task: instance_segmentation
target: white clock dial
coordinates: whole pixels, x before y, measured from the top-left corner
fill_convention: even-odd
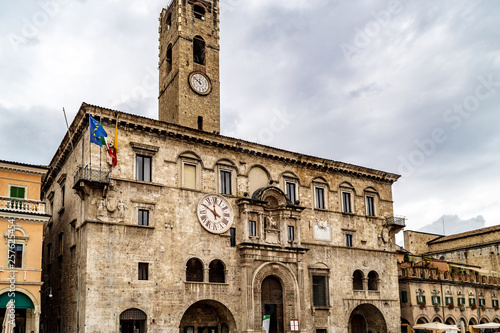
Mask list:
[[[200,72],[196,72],[191,74],[189,80],[190,85],[194,91],[200,94],[205,95],[209,93],[210,91],[210,83],[208,79],[205,75]]]
[[[222,196],[215,194],[208,194],[203,197],[198,204],[197,211],[198,218],[203,227],[210,232],[218,234],[226,232],[231,227],[233,220],[233,211],[229,202]]]

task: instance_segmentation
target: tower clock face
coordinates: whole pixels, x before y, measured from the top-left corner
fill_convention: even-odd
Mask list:
[[[208,194],[203,197],[198,204],[197,211],[198,218],[202,226],[209,232],[219,234],[226,232],[231,227],[233,220],[233,211],[231,206],[227,199],[222,196],[215,194]]]
[[[189,76],[189,83],[192,89],[197,93],[201,95],[207,95],[210,93],[211,89],[211,84],[209,79],[207,75],[202,72],[192,72]]]

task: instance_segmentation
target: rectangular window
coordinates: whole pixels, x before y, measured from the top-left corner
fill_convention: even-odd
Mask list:
[[[498,300],[493,299],[492,302],[492,306],[494,307],[498,307],[499,305],[499,304]]]
[[[352,234],[346,234],[345,236],[346,246],[348,247],[352,247],[353,245],[353,238]]]
[[[316,306],[327,306],[327,276],[323,275],[314,275],[312,276],[313,292],[313,305]]]
[[[14,198],[25,199],[26,189],[25,187],[13,186],[11,186],[10,189],[10,198]]]
[[[196,165],[188,164],[184,164],[183,167],[183,187],[186,188],[192,189],[196,189]]]
[[[425,296],[419,295],[417,295],[417,304],[422,304],[420,303],[426,304],[426,301]]]
[[[221,194],[225,194],[230,195],[231,193],[231,172],[229,171],[221,170],[220,172],[221,190]]]
[[[15,244],[14,247],[14,267],[17,268],[22,268],[23,266],[23,245],[21,244]],[[13,252],[9,253],[12,254],[12,253]]]
[[[230,228],[230,245],[231,247],[235,247],[236,245],[236,229],[234,228]]]
[[[294,226],[288,226],[288,241],[294,241]]]
[[[65,205],[65,186],[64,184],[61,188],[61,204],[63,208]]]
[[[475,304],[476,302],[475,303],[475,298],[469,298],[469,305],[471,306]]]
[[[351,205],[351,193],[347,192],[342,192],[342,211],[345,213],[350,213],[352,212]]]
[[[374,197],[368,196],[366,198],[366,204],[367,216],[375,216],[374,203]]]
[[[141,280],[148,280],[148,272],[149,264],[147,263],[139,263],[138,266],[138,279]]]
[[[49,264],[51,261],[51,250],[52,244],[50,243],[48,244],[47,245],[47,257]]]
[[[286,182],[286,195],[289,200],[294,204],[295,204],[296,200],[296,184],[292,182]]]
[[[325,329],[316,329],[316,333],[327,333],[327,330]]]
[[[299,329],[299,324],[298,320],[294,319],[293,319],[291,320],[290,321],[290,328],[291,332],[300,332]]]
[[[401,300],[403,303],[407,303],[408,301],[408,296],[407,291],[402,291],[401,294]]]
[[[316,187],[315,189],[316,207],[318,209],[325,209],[324,193],[324,189],[320,187]]]
[[[461,297],[457,298],[457,303],[460,307],[460,305],[465,305],[465,298]]]
[[[140,181],[151,182],[151,162],[152,158],[150,156],[138,155],[140,154],[136,155],[136,180]]]
[[[63,233],[61,233],[58,235],[59,241],[59,255],[63,255]]]
[[[446,305],[453,304],[453,297],[445,297],[445,299]]]
[[[486,303],[484,298],[480,298],[479,301],[479,305],[481,306],[485,306]]]
[[[145,226],[149,226],[149,210],[141,209],[139,209],[138,212],[138,225]]]
[[[432,302],[433,306],[435,304],[441,305],[440,296],[432,296]]]
[[[256,221],[249,221],[249,236],[252,237],[256,237]]]

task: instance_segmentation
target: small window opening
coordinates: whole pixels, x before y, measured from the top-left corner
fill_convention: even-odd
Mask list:
[[[169,44],[167,48],[166,58],[167,62],[167,73],[170,73],[172,69],[172,44]]]
[[[205,42],[203,38],[199,36],[195,36],[193,40],[193,61],[198,64],[203,65],[205,65]]]
[[[202,116],[198,116],[198,130],[203,130],[203,118]]]
[[[171,24],[171,20],[172,18],[170,13],[167,17],[166,21],[166,25],[167,31],[170,30]]]
[[[200,5],[194,5],[193,12],[194,10],[194,15],[196,19],[205,20],[205,12],[206,12],[204,7]]]

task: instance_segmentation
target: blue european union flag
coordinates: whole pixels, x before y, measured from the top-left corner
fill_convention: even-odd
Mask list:
[[[90,135],[90,142],[98,145],[102,147],[102,144],[100,138],[103,137],[107,137],[107,134],[101,125],[90,115],[89,114]]]

